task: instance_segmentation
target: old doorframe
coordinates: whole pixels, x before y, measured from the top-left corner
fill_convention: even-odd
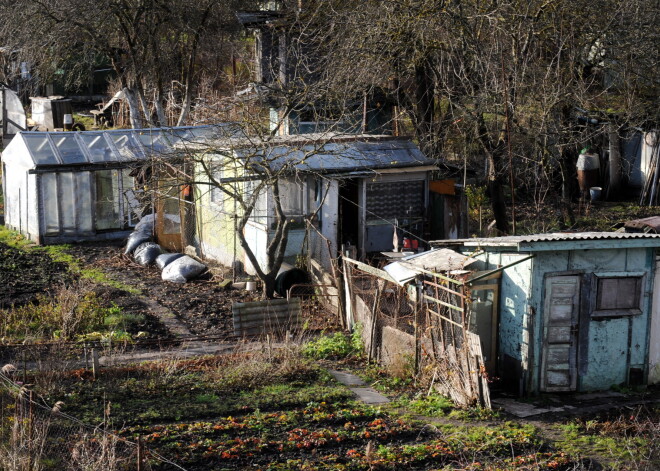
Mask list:
[[[584,363],[580,360],[584,355],[583,345],[587,342],[588,329],[584,321],[584,314],[589,312],[590,285],[583,271],[564,271],[564,272],[545,273],[543,288],[543,303],[541,340],[539,390],[543,392],[559,392],[576,391],[578,387],[578,378],[583,372],[579,366]],[[571,278],[577,286],[574,296],[573,307],[569,320],[558,319],[554,326],[550,325],[549,319],[552,303],[552,296],[549,288],[553,280],[561,281],[562,277],[568,286]],[[546,385],[551,345],[568,344],[569,353],[566,359],[570,381],[567,386],[550,386]],[[555,327],[555,342],[551,341],[549,329]],[[562,372],[561,368],[553,371]]]

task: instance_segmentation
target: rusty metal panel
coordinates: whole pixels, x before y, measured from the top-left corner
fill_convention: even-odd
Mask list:
[[[650,217],[627,221],[624,225],[625,229],[637,232],[641,232],[660,233],[660,216],[654,216]]]

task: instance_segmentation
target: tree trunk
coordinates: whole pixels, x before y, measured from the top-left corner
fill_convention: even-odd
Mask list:
[[[416,127],[421,149],[428,156],[433,156],[433,128],[434,106],[434,90],[433,81],[430,75],[427,64],[424,62],[415,66],[415,90],[416,112]]]
[[[491,204],[496,223],[496,227],[500,234],[498,235],[505,235],[509,233],[509,226],[505,199],[502,185],[498,178],[490,178],[489,176],[488,186],[490,194]]]
[[[620,192],[621,188],[621,161],[620,142],[618,133],[614,125],[610,124],[609,135],[609,182],[607,192],[607,200],[616,199]]]
[[[134,90],[128,87],[123,87],[124,98],[126,99],[129,109],[129,113],[131,125],[132,128],[137,129],[142,127],[142,118],[139,107],[139,104]]]
[[[277,272],[271,272],[262,279],[263,284],[262,295],[265,299],[271,299],[274,297],[276,285],[276,278]]]
[[[144,120],[144,124],[140,127],[146,127],[145,126],[153,127],[153,121],[151,118],[151,113],[145,96],[144,91],[142,86],[137,86],[137,93],[139,100],[142,111],[143,109]]]
[[[162,89],[163,88],[159,87],[156,93],[155,97],[154,102],[159,127],[165,127],[169,125],[163,104],[163,94]]]

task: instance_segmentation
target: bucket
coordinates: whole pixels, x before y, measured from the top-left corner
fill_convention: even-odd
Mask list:
[[[590,195],[590,199],[593,203],[593,201],[598,201],[601,199],[602,189],[601,187],[590,187],[589,190]]]
[[[245,290],[248,291],[255,291],[257,285],[255,281],[248,281],[247,283],[246,281]]]
[[[73,121],[72,114],[63,114],[63,126],[65,130],[71,130],[73,125]]]

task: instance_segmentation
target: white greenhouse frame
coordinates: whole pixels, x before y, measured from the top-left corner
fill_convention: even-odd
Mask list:
[[[129,174],[137,163],[148,160],[152,154],[164,155],[190,143],[202,143],[227,135],[228,125],[153,129],[63,132],[19,132],[2,153],[3,187],[5,210],[5,225],[38,244],[62,243],[122,238],[128,235],[140,216],[136,195],[141,190],[134,188],[134,180]]]

